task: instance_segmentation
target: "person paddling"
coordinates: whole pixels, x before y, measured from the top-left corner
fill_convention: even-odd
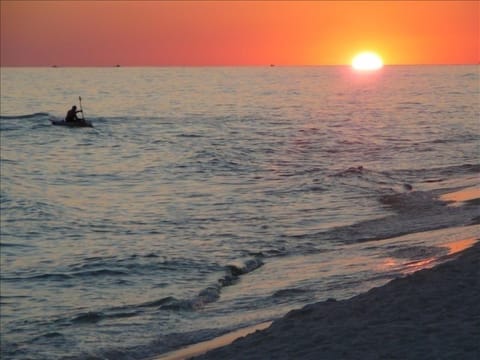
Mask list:
[[[80,110],[77,110],[76,106],[74,105],[67,113],[65,119],[66,122],[80,122],[84,121],[84,120],[77,117],[77,113],[82,112],[84,111]]]

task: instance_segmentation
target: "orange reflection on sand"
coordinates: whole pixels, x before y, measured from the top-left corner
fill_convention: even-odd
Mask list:
[[[406,264],[406,273],[408,274],[427,268],[433,267],[439,263],[440,257],[433,256],[419,261],[417,261]],[[465,239],[453,241],[442,245],[442,247],[448,248],[448,255],[454,254],[462,251],[472,246],[477,240],[475,237]]]
[[[438,258],[432,257],[426,258],[426,259],[410,261],[405,261],[405,259],[397,259],[390,257],[384,260],[377,268],[381,271],[389,271],[396,270],[403,274],[409,274],[417,271],[422,269],[432,267],[434,262]]]
[[[462,190],[450,193],[445,194],[440,197],[441,200],[445,201],[449,201],[457,203],[466,201],[480,198],[480,188],[475,187],[471,187],[471,188],[462,189]]]
[[[399,265],[399,262],[396,260],[392,258],[387,258],[380,266],[381,269],[389,269]]]
[[[434,266],[437,259],[439,258],[431,257],[426,259],[412,262],[406,264],[406,267],[404,273],[406,274],[410,274],[418,271],[424,269],[430,268]]]
[[[408,262],[404,262],[400,260],[393,258],[389,258],[385,259],[383,263],[379,267],[384,270],[389,271],[396,268],[404,274],[409,274],[423,269],[430,268],[438,264],[445,253],[436,256],[432,256],[419,260],[412,261]],[[474,237],[462,239],[439,245],[441,247],[448,249],[447,255],[455,254],[464,250],[474,245],[474,243],[479,240]]]
[[[457,253],[466,249],[474,245],[474,243],[478,240],[474,237],[471,238],[469,238],[452,242],[445,244],[446,245],[444,246],[449,248],[449,255]]]
[[[154,360],[178,360],[189,359],[195,356],[198,356],[210,350],[227,345],[239,338],[244,337],[257,331],[266,329],[273,323],[270,321],[268,322],[262,323],[249,327],[237,330],[207,341],[191,345],[179,350],[173,351],[157,358]]]

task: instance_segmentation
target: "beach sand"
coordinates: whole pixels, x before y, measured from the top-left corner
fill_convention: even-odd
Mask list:
[[[216,349],[195,359],[209,360],[216,359],[417,359],[480,359],[480,242],[464,251],[458,258],[431,269],[422,270],[406,277],[394,280],[385,285],[344,301],[327,301],[305,306],[301,309],[293,311],[275,322],[267,329],[237,340],[228,346]]]
[[[452,247],[443,263],[433,268],[421,270],[346,300],[338,301],[333,299],[309,305],[290,312],[270,325],[262,323],[263,331],[252,328],[246,329],[244,333],[235,333],[176,351],[158,358],[172,360],[188,359],[193,357],[197,360],[292,359],[312,360],[323,359],[445,359],[480,360],[480,234],[475,239],[458,240],[459,248]],[[478,191],[466,196],[466,191],[450,196],[447,201],[457,202],[478,200]],[[465,244],[470,246],[474,242],[473,246],[463,250]]]

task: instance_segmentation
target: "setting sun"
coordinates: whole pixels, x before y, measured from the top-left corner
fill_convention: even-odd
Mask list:
[[[352,63],[352,67],[357,70],[375,70],[379,69],[383,66],[383,62],[380,56],[375,53],[371,52],[363,52],[358,54],[353,58]]]

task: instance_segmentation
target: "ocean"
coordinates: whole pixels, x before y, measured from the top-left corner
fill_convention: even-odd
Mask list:
[[[357,72],[348,67],[277,67],[1,68],[1,223],[1,288],[1,359],[146,359],[247,326],[275,319],[309,303],[330,299],[345,299],[421,268],[436,265],[458,246],[469,246],[480,237],[478,202],[449,204],[442,199],[442,194],[479,185],[480,123],[479,66],[387,66],[376,72]],[[94,128],[70,128],[51,125],[49,120],[62,117],[81,95],[84,116],[93,123]]]

